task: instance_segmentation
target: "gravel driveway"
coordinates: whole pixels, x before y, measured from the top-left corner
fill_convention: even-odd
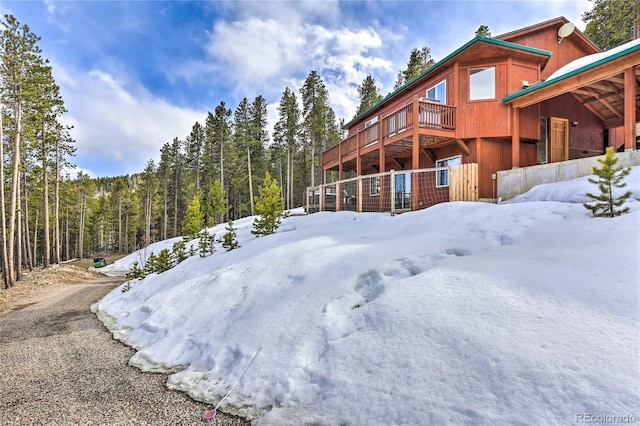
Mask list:
[[[120,282],[112,277],[90,283],[59,286],[45,289],[34,299],[26,302],[7,315],[0,316],[0,422],[4,425],[243,425],[249,425],[245,420],[220,413],[212,420],[203,420],[203,413],[212,406],[194,401],[182,393],[165,388],[166,375],[143,373],[127,365],[127,361],[133,353],[132,349],[113,339],[110,334],[90,311],[90,305],[98,300]]]

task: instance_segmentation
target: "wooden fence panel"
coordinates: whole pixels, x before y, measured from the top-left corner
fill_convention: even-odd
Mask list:
[[[478,167],[477,163],[469,163],[451,167],[449,171],[449,201],[478,201]]]

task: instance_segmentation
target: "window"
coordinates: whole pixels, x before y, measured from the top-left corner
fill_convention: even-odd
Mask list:
[[[446,105],[446,80],[441,81],[441,82],[427,90],[426,94],[428,99],[439,102]]]
[[[496,97],[496,82],[495,67],[493,67],[470,69],[470,100],[495,99]]]
[[[448,167],[462,164],[461,163],[461,156],[457,156],[436,161],[437,174],[436,172],[436,187],[449,186],[449,172]]]
[[[380,176],[374,176],[376,177],[372,177],[369,179],[370,183],[370,194],[371,196],[375,196],[380,194]]]

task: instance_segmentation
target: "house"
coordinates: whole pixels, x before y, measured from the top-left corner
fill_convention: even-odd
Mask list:
[[[495,199],[495,175],[497,171],[603,154],[609,144],[628,150],[636,149],[636,124],[640,119],[638,83],[640,79],[640,39],[604,53],[563,16],[492,38],[477,36],[412,80],[345,124],[346,139],[322,152],[322,172],[336,171],[338,180],[343,180],[348,171],[357,176],[396,171],[394,186],[409,189],[403,195],[411,204],[403,207],[415,210],[447,199],[448,166],[477,163],[477,193],[480,199]],[[374,179],[358,190],[361,197],[375,196],[379,188],[392,185],[383,178]],[[419,182],[416,175],[407,174],[402,182],[402,171],[433,168],[438,170],[429,181]],[[428,202],[422,199],[427,190],[434,194]],[[341,193],[344,189],[337,187],[334,191]],[[339,196],[336,208],[341,208]]]

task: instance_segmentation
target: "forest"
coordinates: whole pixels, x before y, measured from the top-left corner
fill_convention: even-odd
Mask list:
[[[128,253],[152,242],[182,235],[188,211],[198,210],[203,226],[210,226],[254,214],[254,198],[267,173],[276,179],[287,209],[302,206],[305,188],[320,182],[320,153],[342,140],[344,118],[338,118],[331,106],[328,90],[319,74],[312,69],[300,88],[284,88],[279,103],[277,120],[270,135],[267,119],[267,100],[261,95],[242,99],[235,107],[221,102],[199,122],[194,123],[188,135],[167,135],[167,141],[160,149],[159,161],[148,160],[143,171],[132,175],[94,178],[82,173],[70,177],[75,149],[71,128],[62,124],[66,109],[50,63],[38,45],[40,38],[12,15],[4,15],[0,35],[0,181],[4,184],[0,196],[0,263],[4,287],[12,287],[24,271],[74,259],[110,253]],[[582,16],[587,25],[585,33],[606,49],[631,39],[638,28],[631,0],[593,0],[594,8]],[[394,89],[402,86],[434,63],[428,47],[411,49],[406,68],[398,72]],[[370,74],[357,89],[360,101],[356,114],[364,111],[382,98],[375,80]],[[477,31],[490,34],[483,24]]]

